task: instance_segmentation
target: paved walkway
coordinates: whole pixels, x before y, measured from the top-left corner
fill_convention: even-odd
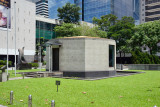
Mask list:
[[[6,106],[0,105],[0,107],[8,107]]]
[[[9,78],[9,80],[14,80],[23,79],[23,77],[16,77],[12,78]],[[34,77],[24,77],[24,79],[27,79],[32,78]],[[0,107],[1,107],[1,106],[0,105]]]

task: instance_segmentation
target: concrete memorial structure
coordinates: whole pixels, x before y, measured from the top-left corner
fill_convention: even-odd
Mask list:
[[[94,37],[80,36],[74,37],[69,37],[57,39],[53,39],[49,41],[48,40],[49,47],[47,47],[47,53],[46,57],[47,63],[46,69],[50,71],[62,71],[64,77],[101,77],[114,76],[116,73],[116,44],[114,40],[101,38]]]
[[[0,72],[0,82],[4,82],[7,81],[7,72],[6,74],[5,70],[7,67],[5,64],[4,66],[0,68],[1,71],[2,69],[2,72]]]

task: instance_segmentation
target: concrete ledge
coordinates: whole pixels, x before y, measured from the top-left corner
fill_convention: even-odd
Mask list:
[[[63,71],[63,77],[81,77],[85,78],[90,77],[97,77],[95,78],[100,77],[104,77],[115,76],[116,75],[116,71],[96,71],[92,72],[94,71],[90,71],[84,72],[85,71],[80,72],[74,71]]]
[[[160,64],[128,64],[128,69],[131,70],[160,70]]]

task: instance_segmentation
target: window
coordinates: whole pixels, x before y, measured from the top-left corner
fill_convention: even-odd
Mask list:
[[[114,45],[109,45],[109,67],[114,67],[115,60],[114,56],[115,58],[115,52]]]

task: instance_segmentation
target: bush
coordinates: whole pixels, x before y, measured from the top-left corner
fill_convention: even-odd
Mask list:
[[[136,52],[130,52],[132,53],[132,57],[131,60],[132,58],[132,63],[135,64],[160,64],[160,60],[158,56],[152,55],[148,55],[150,54],[138,51],[134,51]]]
[[[3,61],[4,60],[0,60],[0,65],[7,65],[7,60]],[[11,66],[12,65],[12,61],[8,61],[8,65]]]
[[[5,65],[5,61],[1,60],[0,61],[0,65]]]
[[[0,65],[0,68],[4,66],[5,65]]]
[[[32,66],[33,67],[37,68],[38,67],[38,63],[30,63]]]
[[[46,65],[46,62],[44,60],[43,65]]]

